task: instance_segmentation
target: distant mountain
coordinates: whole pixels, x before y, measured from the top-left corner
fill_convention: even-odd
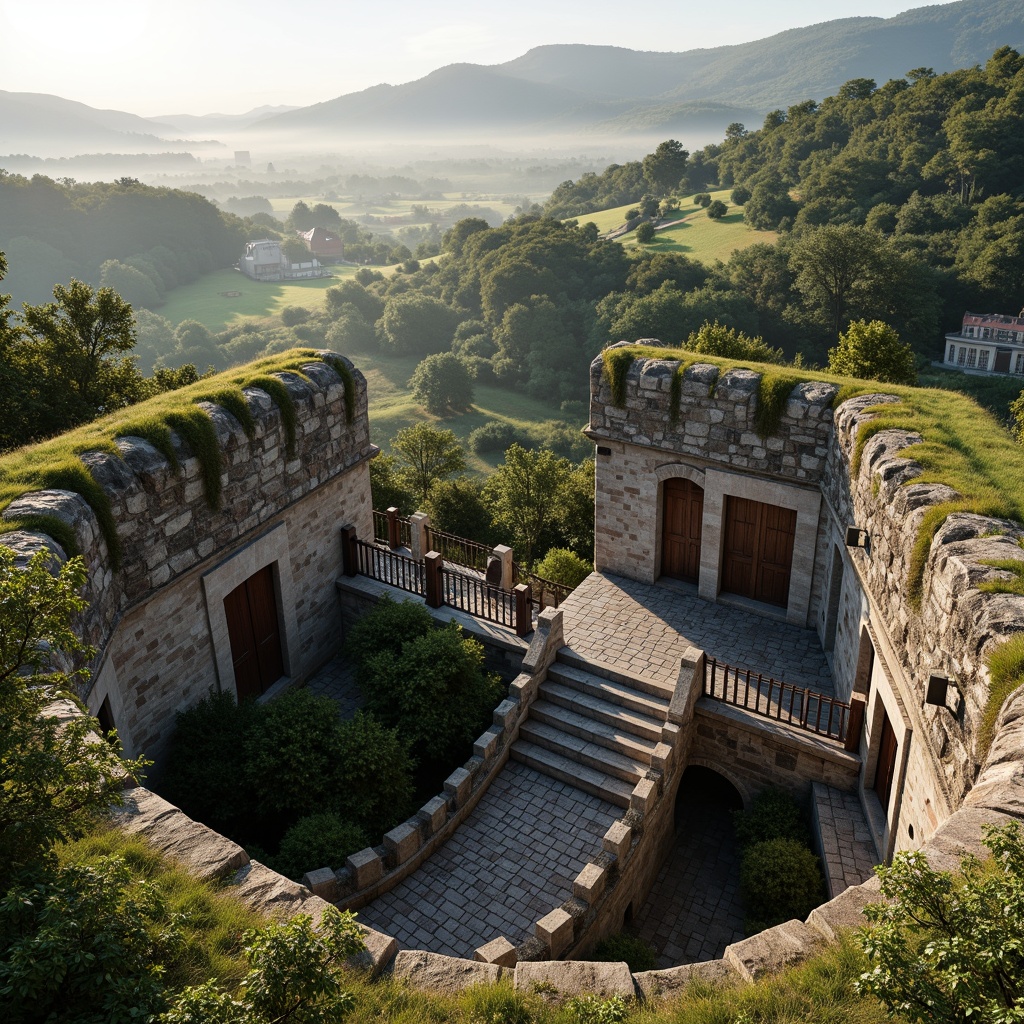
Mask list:
[[[259,107],[244,114],[174,115],[152,120],[44,95],[0,92],[0,152],[63,155],[82,151],[151,152],[167,147],[168,135],[233,136],[233,144],[336,146],[355,140],[409,139],[442,141],[585,136],[662,135],[715,137],[733,120],[756,125],[768,110],[831,95],[850,78],[872,78],[880,84],[922,65],[940,73],[984,62],[1001,44],[1024,50],[1024,2],[1020,0],[959,0],[953,3],[918,8],[889,19],[862,17],[829,21],[748,43],[675,53],[638,51],[613,46],[547,45],[499,65],[452,64],[407,84],[379,85],[303,108]]]
[[[618,47],[571,44],[536,47],[517,59],[498,65],[453,64],[407,84],[377,86],[263,120],[259,128],[268,132],[409,132],[442,130],[449,133],[514,130],[525,133],[577,130],[615,134],[722,127],[730,121],[759,119],[770,109],[831,95],[850,78],[874,78],[879,84],[923,65],[940,73],[983,62],[1002,44],[1024,50],[1024,4],[1019,0],[960,0],[954,3],[919,8],[888,19],[870,17],[841,19],[791,30],[754,42],[678,53],[637,51]]]
[[[172,127],[175,131],[190,135],[200,134],[207,138],[212,134],[238,131],[249,127],[271,116],[297,109],[294,105],[264,105],[240,114],[213,113],[202,115],[179,114],[171,115],[162,115],[155,119],[161,123]]]
[[[47,94],[7,92],[0,89],[0,153],[30,153],[35,156],[58,157],[84,152],[153,153],[183,146],[176,137],[180,132],[169,124],[120,111],[97,109],[82,103]]]

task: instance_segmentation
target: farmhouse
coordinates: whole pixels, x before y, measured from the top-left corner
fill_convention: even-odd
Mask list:
[[[335,262],[343,258],[344,252],[344,247],[339,235],[322,227],[316,227],[306,232],[299,232],[299,236],[316,259],[323,263]]]
[[[174,432],[171,452],[129,432],[80,456],[103,494],[28,490],[2,512],[21,526],[3,540],[24,556],[41,547],[80,549],[90,569],[85,633],[98,650],[85,699],[91,711],[118,728],[129,751],[160,757],[179,711],[213,688],[260,700],[311,678],[338,650],[340,629],[386,593],[417,599],[478,635],[512,680],[491,724],[434,798],[373,845],[338,864],[310,865],[304,881],[318,896],[357,910],[371,929],[371,962],[413,976],[426,965],[469,982],[515,967],[517,980],[569,984],[548,961],[582,956],[643,908],[687,812],[679,799],[696,770],[715,776],[744,804],[769,782],[810,800],[832,899],[807,917],[747,938],[723,930],[678,977],[747,977],[799,959],[852,923],[877,891],[869,869],[901,849],[920,848],[944,867],[961,848],[978,849],[982,823],[1024,817],[1021,663],[1006,677],[989,668],[992,652],[1020,652],[1024,599],[1011,584],[1024,533],[1018,519],[980,514],[949,480],[926,474],[930,420],[952,422],[967,398],[799,376],[621,342],[592,363],[589,435],[596,450],[595,573],[556,607],[532,607],[531,586],[514,580],[510,550],[498,548],[493,584],[462,569],[424,517],[375,516],[371,508],[365,380],[333,352],[303,353],[176,393],[175,402],[196,401],[212,422],[217,446],[203,451]],[[128,801],[135,828],[169,851],[193,822],[140,790]],[[971,429],[984,437],[973,458],[975,475],[1020,471],[1022,453],[971,405]],[[242,849],[218,837],[185,853],[210,876],[270,877]],[[671,970],[634,976],[617,973],[609,991],[656,993],[674,984]],[[899,426],[899,411],[929,400],[910,418],[911,429]],[[241,401],[208,398],[240,386]],[[259,882],[267,892],[285,892],[280,880]]]
[[[308,261],[292,263],[285,259],[279,242],[267,239],[248,242],[245,251],[237,263],[240,271],[254,280],[270,282],[322,277],[324,272],[318,260],[314,258]]]
[[[945,366],[952,369],[1005,374],[1024,375],[1024,310],[1021,315],[985,314],[965,313],[960,331],[946,335]]]

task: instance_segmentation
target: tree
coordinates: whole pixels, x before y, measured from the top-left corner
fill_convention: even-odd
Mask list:
[[[450,411],[463,411],[471,406],[473,399],[473,378],[466,364],[460,357],[448,351],[428,356],[418,364],[408,383],[416,400],[425,405],[428,411],[436,415],[441,415]]]
[[[290,263],[295,263],[308,262],[313,258],[311,252],[301,240],[294,237],[283,239],[280,245],[283,258]]]
[[[743,206],[751,197],[751,191],[746,186],[738,185],[732,191],[730,197],[732,204],[739,206]]]
[[[439,299],[415,291],[390,297],[387,301],[378,326],[384,343],[395,353],[425,355],[441,352],[449,348],[457,320],[452,309]]]
[[[465,454],[453,431],[438,429],[423,422],[401,430],[392,440],[391,447],[399,463],[398,477],[400,482],[409,488],[421,502],[425,500],[433,483],[461,473],[465,468]]]
[[[708,217],[712,219],[720,219],[725,216],[728,211],[728,207],[720,200],[715,199],[707,207],[706,212]]]
[[[686,172],[686,166],[689,154],[677,140],[667,140],[658,145],[654,153],[646,155],[642,163],[644,177],[650,185],[653,192],[660,196],[671,193],[678,188]]]
[[[1010,405],[1010,411],[1014,424],[1014,433],[1016,438],[1019,443],[1024,444],[1024,389],[1021,393]]]
[[[23,321],[32,346],[32,360],[41,374],[40,386],[51,409],[46,432],[58,432],[136,399],[141,377],[131,360],[116,357],[131,350],[135,341],[135,323],[131,307],[109,288],[93,289],[81,281],[73,280],[68,286],[57,285],[52,292],[56,301],[38,306],[23,306]]]
[[[176,345],[171,358],[174,363],[190,362],[202,366],[214,365],[222,363],[222,355],[214,335],[205,325],[195,319],[188,319],[180,322],[174,331]],[[167,362],[165,358],[157,362]]]
[[[893,383],[914,384],[917,376],[913,351],[907,343],[901,341],[896,331],[882,321],[859,321],[851,322],[846,333],[840,335],[839,346],[829,350],[828,370],[832,373]]]
[[[573,468],[570,462],[545,449],[529,451],[514,443],[506,452],[504,462],[494,472],[485,486],[485,495],[491,507],[495,524],[505,528],[514,539],[514,544],[524,562],[531,565],[535,550],[544,530],[555,519],[559,490],[568,482]]]
[[[564,548],[550,548],[535,568],[536,574],[544,579],[573,588],[577,587],[593,570],[592,564],[583,559],[572,551]]]
[[[644,221],[636,228],[635,236],[638,243],[643,244],[648,244],[654,240],[656,232],[654,225],[651,221]]]
[[[65,672],[61,666],[69,660],[90,658],[93,652],[78,638],[71,624],[87,605],[79,595],[87,576],[82,558],[74,558],[58,568],[50,551],[38,552],[22,567],[13,549],[0,545],[0,761],[4,776],[0,794],[0,892],[16,877],[50,862],[54,845],[82,835],[87,816],[118,802],[122,781],[137,778],[144,761],[121,761],[116,737],[109,743],[95,742],[95,722],[86,715],[64,713],[57,719],[54,701],[72,691],[73,682],[85,672]]]
[[[915,851],[896,853],[892,865],[879,867],[882,902],[869,905],[865,911],[872,924],[858,939],[872,963],[857,985],[860,991],[878,997],[892,1014],[925,1024],[954,1024],[963,1020],[1004,1024],[1019,1020],[1024,1002],[1024,835],[1019,822],[1013,821],[1001,827],[985,825],[983,842],[993,855],[988,865],[969,855],[961,861],[960,877],[931,869],[924,854]]]
[[[745,359],[778,364],[785,362],[783,349],[770,347],[760,336],[752,337],[734,329],[723,326],[717,320],[713,323],[705,322],[698,331],[691,333],[682,346],[692,351],[732,359]]]

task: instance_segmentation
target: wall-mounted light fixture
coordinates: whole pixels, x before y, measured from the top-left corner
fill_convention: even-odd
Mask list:
[[[946,709],[955,716],[959,716],[962,700],[957,681],[941,674],[931,674],[928,679],[925,696],[925,704]]]
[[[854,526],[849,526],[846,531],[846,546],[854,548],[866,548],[868,543],[868,534],[865,529]]]

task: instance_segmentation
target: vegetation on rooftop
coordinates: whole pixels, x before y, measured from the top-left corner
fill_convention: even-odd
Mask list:
[[[858,429],[850,470],[857,474],[866,443],[878,433],[894,428],[920,434],[921,440],[901,452],[921,466],[922,472],[912,483],[942,483],[952,488],[958,496],[928,509],[918,529],[907,578],[908,594],[913,605],[919,607],[922,598],[924,573],[934,534],[952,513],[965,512],[1024,521],[1024,450],[990,412],[980,408],[974,400],[956,392],[843,377],[826,372],[702,355],[697,361],[687,350],[641,346],[624,346],[603,351],[604,369],[616,404],[624,404],[627,372],[636,359],[681,360],[689,365],[696,361],[718,366],[720,377],[730,370],[744,368],[761,374],[758,406],[765,405],[766,413],[758,419],[758,430],[763,436],[775,432],[791,388],[801,382],[824,381],[840,387],[833,406],[862,395],[894,395],[900,400],[871,407],[873,418]]]
[[[294,450],[296,412],[288,388],[277,374],[286,374],[305,379],[301,366],[318,359],[313,349],[295,349],[201,380],[189,386],[155,396],[145,402],[122,409],[52,439],[11,451],[0,459],[0,512],[27,492],[56,488],[79,493],[96,513],[114,567],[119,566],[120,546],[109,498],[79,458],[84,452],[99,451],[121,457],[116,440],[134,435],[148,441],[167,458],[174,473],[182,471],[170,432],[174,431],[200,462],[206,499],[212,509],[219,507],[221,480],[221,453],[212,420],[198,403],[215,402],[236,417],[249,437],[253,436],[256,424],[242,390],[251,386],[266,391],[280,410],[289,450]],[[0,521],[0,533],[21,529],[42,531],[53,537],[68,553],[78,553],[73,531],[55,516],[34,514]],[[354,381],[350,372],[341,375],[345,385],[347,417],[354,405]],[[347,369],[339,360],[332,360],[332,367]]]

